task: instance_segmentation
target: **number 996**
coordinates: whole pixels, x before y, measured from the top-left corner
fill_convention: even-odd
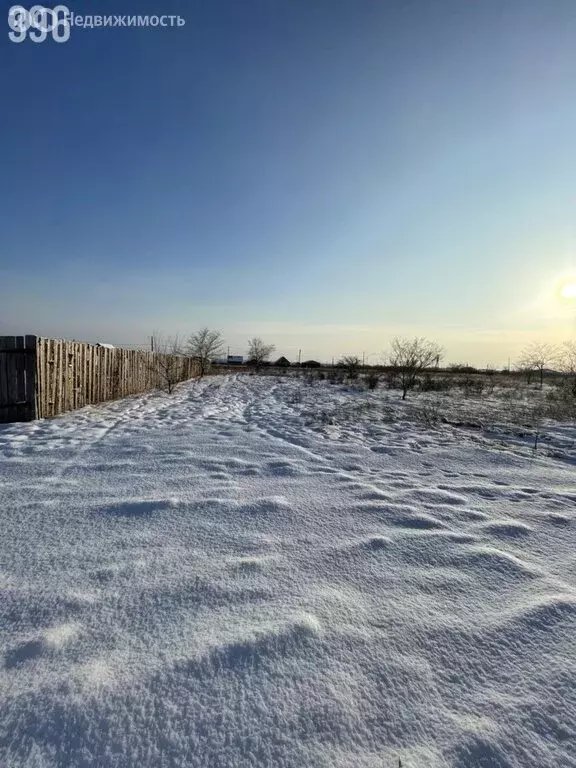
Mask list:
[[[34,42],[39,43],[45,41],[50,32],[56,42],[66,42],[70,36],[69,9],[65,6],[59,5],[52,9],[39,5],[33,6],[29,11],[19,4],[10,8],[8,14],[8,24],[10,28],[9,38],[12,42],[19,43],[24,41],[28,36]]]

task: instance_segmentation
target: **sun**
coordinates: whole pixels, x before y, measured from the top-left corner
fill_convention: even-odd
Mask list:
[[[560,292],[562,297],[566,299],[576,299],[576,281],[571,281],[563,284]]]

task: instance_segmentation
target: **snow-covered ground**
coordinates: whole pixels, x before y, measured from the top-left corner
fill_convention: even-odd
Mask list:
[[[484,399],[474,406],[450,397],[415,396],[401,404],[397,392],[361,392],[323,382],[309,386],[299,379],[235,375],[182,385],[174,395],[154,394],[79,411],[51,421],[0,428],[0,765],[4,767],[189,766],[200,768],[397,768],[401,758],[403,768],[563,768],[576,765],[576,428],[548,424],[537,452],[518,427],[506,427],[505,411],[492,421]],[[438,418],[439,407],[454,416]]]

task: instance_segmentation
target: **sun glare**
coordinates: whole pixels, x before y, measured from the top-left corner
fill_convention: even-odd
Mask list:
[[[561,296],[566,299],[576,299],[576,282],[572,281],[573,282],[567,282],[562,286],[561,291]]]

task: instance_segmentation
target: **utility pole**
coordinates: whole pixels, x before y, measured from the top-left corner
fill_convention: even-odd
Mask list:
[[[365,363],[365,353],[363,350],[362,359],[362,367],[364,367]]]
[[[301,349],[299,349],[298,358],[298,363],[300,366],[301,360]]]
[[[150,338],[151,350],[151,352],[154,352],[154,338],[153,334]]]

